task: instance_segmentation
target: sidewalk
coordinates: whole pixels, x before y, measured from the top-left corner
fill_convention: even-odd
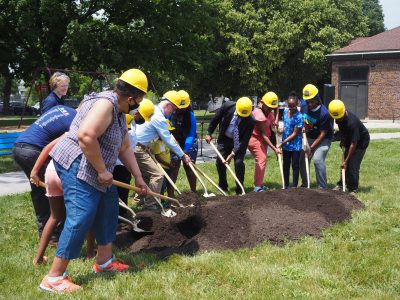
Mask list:
[[[0,174],[0,184],[1,188],[0,192],[0,196],[15,194],[17,194],[25,192],[30,191],[30,185],[28,180],[26,176],[23,171],[15,171],[17,172],[13,172]]]
[[[17,172],[12,172],[8,173],[0,174],[0,184],[1,188],[0,192],[0,196],[2,196],[21,193],[25,192],[30,191],[30,185],[28,180],[25,175],[21,170]],[[202,157],[201,154],[201,145],[199,144],[197,163],[202,163],[211,161],[215,159],[216,155],[211,146],[204,141],[203,142]],[[399,133],[377,133],[371,134],[371,140],[400,138],[400,123],[395,123],[399,127],[391,127],[394,128],[399,128]],[[373,127],[376,128],[388,128],[386,123],[385,127]],[[248,150],[246,155],[251,155]]]

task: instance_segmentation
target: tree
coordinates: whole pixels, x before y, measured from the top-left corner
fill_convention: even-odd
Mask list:
[[[363,13],[368,19],[368,28],[369,30],[367,35],[370,36],[375,35],[384,31],[385,30],[384,23],[384,19],[382,7],[378,0],[363,0]]]
[[[26,0],[0,0],[0,74],[4,77],[3,93],[5,108],[7,111],[11,89],[12,80],[17,79],[24,79],[25,82],[31,82],[34,69],[37,67],[54,66],[61,68],[68,68],[73,66],[73,58],[61,51],[64,44],[68,26],[72,21],[83,22],[91,21],[93,19],[92,14],[99,10],[104,3],[109,1],[83,1],[53,0],[32,1]]]
[[[367,32],[366,18],[362,14],[361,0],[343,0],[339,1],[329,0],[272,0],[268,1],[256,0],[249,1],[225,0],[220,6],[220,21],[216,40],[222,41],[215,45],[214,51],[223,54],[220,60],[210,72],[215,75],[215,82],[218,82],[219,91],[224,94],[236,96],[257,94],[262,95],[268,90],[277,91],[281,96],[286,94],[293,89],[299,90],[306,82],[318,82],[328,76],[328,64],[325,55],[345,45],[355,36],[364,36]]]

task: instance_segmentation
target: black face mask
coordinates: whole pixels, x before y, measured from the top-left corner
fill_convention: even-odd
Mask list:
[[[131,105],[129,105],[129,111],[131,111],[137,109],[139,106],[140,105],[135,102],[135,104]]]
[[[142,118],[141,118],[138,120],[134,122],[138,125],[140,125],[145,123],[145,120]]]

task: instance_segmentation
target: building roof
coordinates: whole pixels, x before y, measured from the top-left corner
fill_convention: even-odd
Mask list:
[[[349,45],[338,50],[333,53],[367,52],[387,51],[392,50],[400,50],[400,26],[395,28],[378,34],[370,37],[358,38],[352,41]]]
[[[370,37],[363,37],[357,38],[351,41],[349,45],[339,49],[331,54],[327,55],[328,59],[334,60],[355,59],[374,59],[399,57],[400,53],[400,26],[389,30]]]

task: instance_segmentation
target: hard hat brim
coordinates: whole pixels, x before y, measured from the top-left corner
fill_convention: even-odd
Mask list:
[[[250,116],[251,112],[250,110],[250,113],[244,114],[240,113],[242,112],[237,111],[237,114],[241,117],[246,117]]]
[[[277,108],[278,106],[278,104],[274,105],[269,105],[264,103],[267,107],[272,108]]]
[[[330,113],[329,113],[332,118],[336,120],[336,119],[340,119],[344,117],[345,113],[345,111],[339,115],[335,116]]]
[[[311,95],[309,96],[303,96],[303,99],[306,100],[311,100],[317,96],[315,95]]]

